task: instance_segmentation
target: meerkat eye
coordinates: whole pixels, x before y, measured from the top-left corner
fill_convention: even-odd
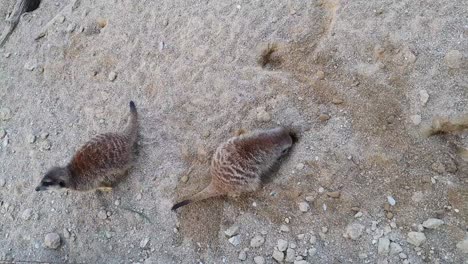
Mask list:
[[[62,181],[60,181],[59,184],[60,187],[65,187],[65,183]]]

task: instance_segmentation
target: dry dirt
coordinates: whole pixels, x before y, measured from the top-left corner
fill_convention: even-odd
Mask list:
[[[272,255],[278,239],[284,239],[308,263],[468,263],[468,254],[455,246],[467,237],[468,217],[468,169],[450,144],[468,145],[467,133],[426,138],[420,133],[435,115],[458,116],[468,112],[468,4],[463,0],[421,1],[338,1],[209,1],[43,0],[38,9],[23,16],[19,25],[0,51],[0,128],[7,134],[0,141],[0,262],[141,263],[252,263],[255,256],[263,256],[266,263],[276,263]],[[204,187],[209,180],[207,172],[210,156],[219,143],[229,138],[239,128],[250,130],[273,127],[278,125],[291,126],[299,132],[299,142],[259,192],[236,199],[219,198],[187,206],[175,213],[169,210],[175,201]],[[111,193],[33,192],[47,168],[66,164],[76,149],[96,133],[119,130],[124,126],[130,100],[135,100],[140,114],[139,153],[134,167],[126,180]],[[408,232],[417,230],[420,223],[435,216],[445,222],[437,229],[423,230],[427,240],[417,248],[407,242]],[[400,245],[407,258],[378,251],[378,245],[384,236]],[[365,226],[361,237],[355,240],[342,236],[351,222]],[[60,234],[61,244],[56,250],[44,247],[44,236],[52,232]],[[232,245],[223,232],[234,224],[239,226],[240,245]],[[13,6],[14,0],[3,0],[0,4],[0,17],[5,18]],[[266,242],[258,248],[250,247],[250,240],[257,235],[264,237]],[[303,214],[297,205],[308,197],[310,210]],[[430,95],[426,104],[420,100],[422,89]],[[238,259],[243,248],[248,248],[245,261]],[[340,191],[340,198],[328,197],[330,191]],[[388,195],[397,200],[394,206],[388,206]],[[316,255],[304,254],[310,248],[316,248]],[[280,232],[281,225],[289,226],[290,232]],[[318,238],[315,244],[308,242],[312,234]],[[450,54],[461,54],[462,58],[452,60]],[[47,35],[35,40],[36,35],[44,31]],[[356,218],[352,207],[363,214]],[[113,72],[118,76],[112,81],[108,79]],[[188,182],[181,180],[187,174]]]

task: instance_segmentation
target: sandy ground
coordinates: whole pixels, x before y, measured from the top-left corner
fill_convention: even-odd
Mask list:
[[[426,138],[420,132],[436,115],[457,116],[468,112],[468,6],[464,0],[422,1],[338,1],[219,1],[43,0],[39,9],[25,15],[0,54],[0,263],[29,261],[87,263],[247,263],[277,262],[284,253],[286,259],[298,263],[468,263],[468,205],[468,171],[449,143],[468,145],[466,134]],[[250,130],[278,126],[292,126],[299,132],[300,140],[260,191],[237,199],[219,198],[187,206],[176,213],[169,211],[173,202],[204,187],[208,182],[207,165],[216,146],[230,137],[239,128]],[[52,166],[66,164],[76,149],[96,133],[120,130],[125,123],[130,99],[136,101],[141,121],[138,158],[127,179],[110,194],[64,192],[34,192],[34,188],[46,170]],[[47,233],[57,233],[62,241],[57,249],[46,248],[44,241]],[[277,48],[264,68],[259,63],[259,57],[267,46]],[[417,247],[408,242],[408,232],[424,233],[426,239]],[[444,223],[436,229],[426,229],[420,225],[429,218],[440,218]],[[0,17],[4,18],[13,5],[13,0],[0,2]],[[224,231],[233,226],[239,226],[238,234],[229,240]],[[265,239],[257,248],[250,241],[256,235]],[[307,212],[301,212],[298,205],[305,202],[310,206]],[[287,241],[288,251],[277,244],[280,239]],[[41,31],[47,32],[44,37],[34,40]],[[397,203],[389,206],[388,195]],[[2,18],[0,28],[7,26]]]

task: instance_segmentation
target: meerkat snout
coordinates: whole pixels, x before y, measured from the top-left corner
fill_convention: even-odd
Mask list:
[[[227,194],[236,196],[246,192],[251,192],[257,190],[261,184],[261,176],[269,170],[277,161],[280,157],[289,151],[293,144],[297,141],[297,137],[288,130],[282,127],[272,129],[253,132],[249,134],[243,133],[238,136],[232,138],[219,146],[213,156],[210,168],[211,183],[204,189],[190,198],[175,204],[172,208],[173,210],[193,202],[203,200],[208,198]]]

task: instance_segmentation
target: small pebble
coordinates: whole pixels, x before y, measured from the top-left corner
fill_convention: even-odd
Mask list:
[[[296,165],[296,169],[298,170],[302,170],[305,166],[303,163],[299,163]]]
[[[27,142],[31,144],[33,144],[36,140],[36,136],[32,134],[29,134],[27,137]]]
[[[245,261],[247,259],[247,255],[246,250],[241,250],[238,256],[238,259],[242,261]]]
[[[426,236],[421,232],[409,232],[408,235],[407,242],[417,247],[418,247],[426,241]]]
[[[363,216],[363,213],[361,212],[359,212],[354,215],[355,218],[359,218]]]
[[[387,196],[388,203],[392,206],[395,206],[396,202],[394,198],[391,196]]]
[[[341,194],[340,191],[336,191],[332,192],[328,192],[327,195],[328,196],[332,198],[339,198]]]
[[[467,254],[468,254],[468,237],[465,238],[465,239],[461,241],[456,244],[457,249],[461,251],[462,253]]]
[[[311,244],[315,244],[317,240],[317,239],[315,235],[312,235],[309,241]]]
[[[107,218],[107,214],[106,211],[101,210],[101,211],[98,212],[98,218],[102,220],[105,220]]]
[[[445,56],[445,62],[448,67],[454,69],[460,68],[462,64],[463,55],[460,51],[456,50],[449,50]]]
[[[309,249],[308,252],[309,256],[313,256],[317,253],[317,249],[313,247]]]
[[[406,259],[407,257],[408,256],[404,253],[400,253],[399,256],[401,259]]]
[[[382,237],[384,238],[379,238],[378,243],[378,254],[381,255],[385,256],[389,254],[390,246],[390,240],[386,237]]]
[[[66,30],[68,33],[72,33],[75,29],[76,28],[76,24],[75,23],[71,23],[67,26]]]
[[[21,215],[21,217],[23,220],[27,220],[31,219],[32,215],[32,209],[28,208],[29,209],[25,209]]]
[[[3,139],[4,136],[5,138],[6,132],[4,129],[0,129],[0,139]]]
[[[290,228],[286,225],[281,225],[280,227],[280,231],[283,232],[289,232],[290,230]]]
[[[353,240],[357,240],[362,234],[365,228],[364,226],[358,223],[353,223],[349,225],[348,224],[345,235],[349,238]]]
[[[265,264],[265,259],[261,256],[257,256],[255,257],[254,258],[254,263],[257,264]]]
[[[262,246],[265,241],[264,237],[260,236],[261,235],[257,235],[251,239],[250,244],[251,247],[256,248]]]
[[[343,99],[339,98],[333,98],[332,101],[333,104],[338,104],[336,105],[341,104],[345,101]]]
[[[281,263],[282,261],[283,263],[284,257],[284,253],[280,251],[275,249],[273,252],[272,257],[272,258]]]
[[[110,81],[114,81],[117,77],[117,73],[113,71],[111,71],[108,76],[108,80]]]
[[[189,179],[187,175],[185,175],[181,177],[181,182],[185,183],[188,182],[188,178]]]
[[[304,213],[308,211],[310,207],[308,203],[306,202],[301,202],[297,205],[299,205],[299,210]]]
[[[433,218],[429,218],[428,220],[424,221],[422,225],[426,228],[429,229],[436,229],[440,226],[444,224],[444,221],[439,219]]]
[[[322,71],[317,71],[316,75],[317,79],[322,80],[325,78],[325,73]]]
[[[296,253],[294,249],[288,248],[286,252],[285,261],[286,262],[294,262],[295,258],[295,255]]]
[[[420,90],[419,92],[421,104],[424,106],[426,105],[429,99],[429,95],[427,91],[425,90]]]
[[[387,219],[391,219],[389,220],[393,219],[394,215],[392,212],[387,212],[386,215]]]
[[[60,15],[58,16],[56,21],[60,23],[63,23],[65,21],[65,17],[62,15]]]
[[[443,163],[436,161],[438,162],[434,162],[431,166],[432,170],[440,174],[442,174],[446,172],[445,167]]]
[[[159,44],[158,48],[160,52],[163,51],[164,47],[165,47],[165,43],[162,41],[160,41]]]
[[[327,233],[328,232],[328,228],[326,227],[322,227],[321,230],[323,233]]]
[[[60,237],[57,233],[50,233],[46,235],[44,239],[44,246],[47,248],[53,249],[57,249],[60,245],[61,244]]]
[[[394,255],[398,254],[404,250],[402,248],[398,243],[392,242],[390,244],[390,255]]]
[[[255,110],[257,110],[257,120],[261,122],[269,122],[271,119],[271,117],[269,113],[267,112],[265,107],[259,107]]]
[[[141,240],[139,245],[141,249],[146,249],[148,245],[149,241],[149,238],[145,238]]]
[[[12,116],[11,111],[9,108],[0,108],[0,120],[6,121],[10,119],[11,119]]]
[[[323,113],[319,115],[319,120],[322,122],[328,121],[330,118],[331,117],[327,114]]]
[[[226,236],[231,237],[232,237],[238,234],[239,228],[239,226],[238,225],[234,225],[230,227],[224,232]]]
[[[115,200],[114,204],[117,206],[121,205],[120,204],[120,200],[118,199],[116,200]]]
[[[413,124],[417,126],[418,125],[421,123],[422,119],[420,115],[413,115],[411,116],[410,117],[410,118]]]
[[[7,184],[6,183],[5,179],[0,179],[0,187],[3,187]]]
[[[280,239],[277,242],[277,246],[278,250],[283,251],[285,251],[286,250],[288,246],[288,242],[286,240]]]
[[[318,191],[319,193],[323,193],[325,191],[323,187],[319,187]]]
[[[138,195],[137,193],[136,200],[139,201],[142,199],[142,195],[140,192]]]
[[[240,240],[240,235],[236,235],[232,237],[228,240],[232,245],[237,246],[239,245],[241,241]]]

